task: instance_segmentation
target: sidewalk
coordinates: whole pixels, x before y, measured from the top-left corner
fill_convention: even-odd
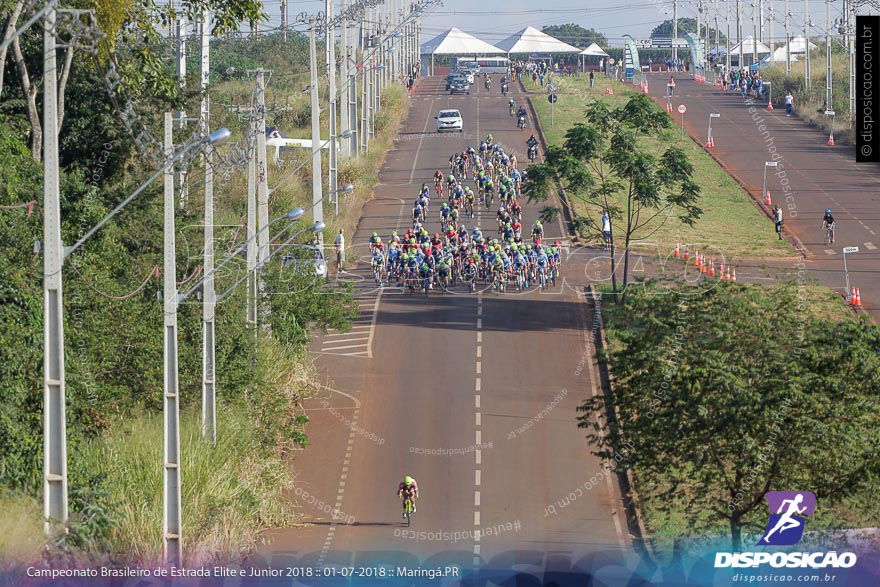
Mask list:
[[[676,74],[676,88],[672,103],[674,110],[683,103],[686,107],[685,130],[697,143],[706,147],[709,113],[720,113],[721,117],[711,120],[715,147],[707,150],[751,195],[768,216],[767,231],[775,229],[769,217],[772,206],[765,206],[762,191],[765,162],[775,162],[777,167],[767,167],[767,185],[773,203],[783,209],[785,222],[784,235],[802,252],[808,273],[823,284],[844,295],[843,247],[859,246],[859,253],[847,255],[846,259],[852,285],[861,288],[862,307],[876,319],[880,316],[880,196],[880,164],[855,164],[855,148],[842,146],[828,147],[828,136],[809,127],[795,116],[786,117],[784,107],[769,111],[765,100],[743,100],[740,94],[693,81],[687,74]],[[824,209],[831,209],[837,223],[837,241],[829,247],[824,246],[821,225]],[[663,107],[666,103],[666,75],[648,74],[649,94]],[[680,125],[680,116],[674,112],[673,120]]]

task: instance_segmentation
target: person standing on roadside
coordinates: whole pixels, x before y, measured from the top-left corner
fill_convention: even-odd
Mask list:
[[[792,114],[793,100],[793,96],[789,90],[786,94],[785,99],[786,111],[786,115],[790,117]]]
[[[783,224],[784,224],[782,211],[777,204],[773,209],[773,215],[776,231],[780,240],[782,240],[781,236]]]
[[[592,88],[594,87],[594,72],[591,70],[589,74],[589,87]]]
[[[344,272],[345,252],[345,246],[344,229],[340,229],[335,241],[335,245],[337,264],[337,272]]]

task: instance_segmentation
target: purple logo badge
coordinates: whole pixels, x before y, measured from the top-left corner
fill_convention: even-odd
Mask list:
[[[763,536],[759,541],[758,545],[786,546],[795,544],[800,541],[803,535],[806,520],[804,516],[812,516],[815,510],[816,500],[815,496],[812,492],[802,491],[775,491],[765,493],[765,498],[768,502],[770,513],[770,517]]]

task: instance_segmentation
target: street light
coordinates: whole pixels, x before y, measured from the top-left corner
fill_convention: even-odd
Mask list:
[[[767,168],[770,167],[776,168],[779,164],[776,162],[765,162],[764,166],[763,177],[763,189],[762,194],[764,197],[766,203],[769,199],[769,191],[767,188]]]
[[[339,200],[338,195],[341,193],[348,193],[354,190],[353,184],[349,183],[344,185],[340,188],[331,193],[333,197],[332,198],[334,205],[334,211],[336,216],[338,216],[338,206]]]

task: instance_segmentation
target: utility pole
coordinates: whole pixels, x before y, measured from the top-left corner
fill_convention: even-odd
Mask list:
[[[759,17],[756,13],[757,11],[757,0],[754,0],[751,5],[752,9],[753,29],[753,59],[752,64],[757,63],[758,25],[758,21]]]
[[[672,41],[672,45],[673,63],[677,62],[677,47],[676,40],[678,36],[678,0],[673,0],[673,22]]]
[[[855,86],[856,88],[855,63],[855,9],[852,0],[844,0],[844,4],[846,12],[845,19],[846,21],[845,26],[846,42],[849,58],[849,72],[850,82],[849,86],[850,122],[852,128],[855,123],[856,97]]]
[[[805,23],[804,27],[806,40],[805,53],[805,87],[807,95],[807,99],[809,99],[811,92],[811,75],[810,58],[810,36],[811,22],[809,16],[809,0],[804,0],[804,17]]]
[[[361,70],[362,76],[361,109],[360,134],[360,147],[363,153],[368,153],[368,140],[369,136],[368,121],[368,110],[371,100],[369,97],[369,82],[371,74],[371,66],[370,59],[372,58],[367,56],[367,49],[371,43],[370,36],[367,27],[367,11],[365,10],[361,24],[362,66]]]
[[[43,326],[44,342],[43,384],[44,468],[43,482],[44,504],[44,529],[48,535],[56,524],[66,528],[68,521],[68,493],[66,423],[66,394],[62,270],[64,251],[61,235],[57,103],[56,24],[57,10],[53,7],[45,15],[43,25],[43,65],[44,103],[43,118],[44,204],[44,274],[43,278],[44,322]]]
[[[736,0],[736,15],[737,37],[737,45],[739,49],[738,64],[738,68],[743,69],[743,56],[742,33],[742,0]]]
[[[257,265],[257,211],[256,180],[257,158],[255,145],[256,127],[256,111],[254,102],[249,115],[249,130],[247,141],[249,148],[247,218],[247,239],[254,239],[247,246],[247,269],[248,273],[247,292],[247,323],[253,327],[255,336],[257,332],[258,278],[256,269]]]
[[[329,126],[330,149],[328,171],[328,191],[334,205],[334,211],[338,217],[337,168],[337,99],[335,37],[335,28],[332,24],[333,20],[333,0],[326,0],[325,25],[325,42],[328,54],[327,61],[330,99]]]
[[[257,224],[259,233],[258,240],[258,262],[261,266],[269,257],[269,230],[262,230],[269,223],[269,214],[268,210],[269,200],[267,175],[266,136],[265,76],[264,70],[258,69],[256,73],[256,90],[257,106],[256,117],[257,123],[256,134],[257,178]]]
[[[831,36],[831,0],[826,0],[826,102],[825,111],[834,110],[832,103],[832,71],[831,48],[832,39]]]
[[[759,32],[759,40],[763,43],[765,39],[764,28],[764,7],[763,0],[757,0],[758,4]]]
[[[725,61],[726,65],[726,71],[729,72],[731,67],[730,56],[730,41],[731,37],[730,20],[730,4],[729,0],[725,0],[726,14],[726,57]]]
[[[281,18],[282,36],[283,42],[287,43],[288,15],[288,0],[281,0]]]
[[[774,13],[773,0],[769,0],[770,4],[768,8],[769,18],[769,40],[768,45],[770,49],[770,62],[771,66],[775,65],[775,54],[774,31]]]
[[[349,82],[348,41],[348,16],[346,8],[345,0],[339,0],[340,13],[341,17],[340,30],[340,48],[341,50],[339,80],[342,87],[339,98],[340,129],[351,129],[351,125],[349,121],[350,115],[347,86]],[[340,146],[340,154],[343,159],[350,157],[350,141],[346,139],[342,139]]]
[[[178,78],[180,87],[182,91],[186,89],[186,45],[187,23],[185,16],[181,16],[176,19],[176,71]],[[186,170],[182,168],[179,172],[177,178],[177,183],[179,191],[179,205],[182,210],[188,203],[188,193],[186,177]],[[186,113],[182,108],[178,113],[178,128],[184,129],[186,125]]]
[[[311,86],[310,84],[312,135],[312,174],[313,222],[323,222],[322,186],[320,126],[320,117],[318,87],[317,59],[316,54],[316,28],[317,24],[314,18],[309,19],[310,68]],[[323,252],[323,234],[318,233],[318,247]]]
[[[166,167],[164,174],[164,231],[163,292],[164,308],[163,415],[164,423],[163,530],[164,562],[169,565],[182,566],[181,526],[181,483],[179,433],[179,389],[177,335],[177,300],[174,183],[173,165],[167,165],[173,157],[173,116],[171,112],[165,112],[164,143]]]
[[[208,144],[204,153],[205,173],[204,204],[204,273],[206,277],[203,286],[203,362],[202,385],[202,434],[212,445],[216,445],[216,376],[215,353],[215,315],[216,293],[214,289],[214,206],[213,183],[213,145]],[[200,29],[201,51],[201,78],[200,82],[201,100],[200,116],[203,136],[207,137],[210,133],[208,86],[209,82],[210,48],[209,32],[210,28],[210,11],[206,9],[203,13]]]
[[[789,0],[785,0],[785,18],[786,52],[786,75],[791,75],[791,44],[790,25],[791,13],[789,9]]]

